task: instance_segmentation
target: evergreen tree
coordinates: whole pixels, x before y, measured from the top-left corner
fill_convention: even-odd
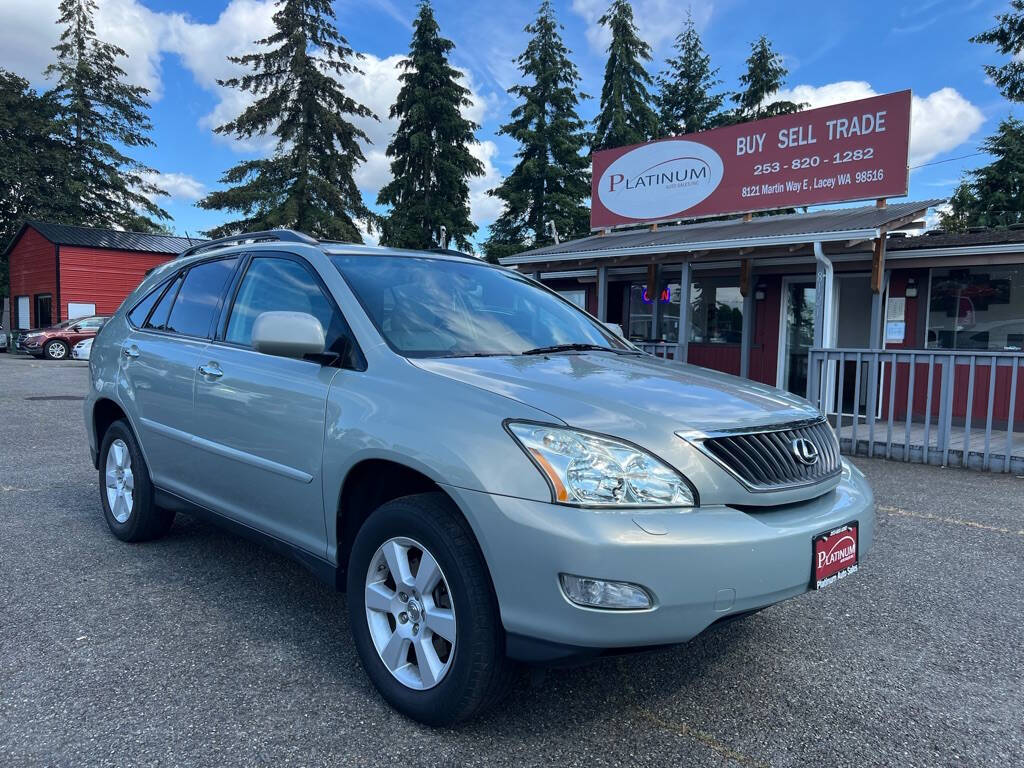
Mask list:
[[[488,193],[503,200],[504,210],[491,227],[491,235],[484,247],[487,258],[491,260],[552,242],[547,223],[552,221],[561,237],[570,238],[586,235],[589,223],[589,210],[586,201],[590,194],[589,161],[583,153],[588,139],[584,123],[576,112],[579,99],[587,97],[578,91],[580,76],[561,37],[559,24],[549,0],[543,0],[535,20],[524,28],[532,37],[517,62],[523,81],[508,90],[519,102],[512,112],[510,121],[498,131],[519,143],[516,166],[497,188]]]
[[[667,60],[667,68],[657,78],[659,92],[656,98],[662,132],[669,135],[677,135],[705,130],[713,125],[715,116],[721,108],[725,95],[710,93],[723,82],[717,78],[718,69],[710,67],[710,57],[705,50],[692,18],[692,14],[688,11],[684,27],[673,44],[678,55]]]
[[[1009,116],[1000,123],[996,133],[983,142],[981,149],[995,158],[991,163],[969,172],[967,181],[959,186],[951,201],[951,211],[942,218],[943,227],[961,231],[970,226],[1005,226],[1024,222],[1024,122]]]
[[[483,175],[483,164],[470,153],[469,146],[476,143],[474,132],[478,126],[463,116],[461,110],[470,105],[469,90],[460,84],[461,73],[449,64],[448,56],[455,44],[441,36],[429,2],[422,0],[414,26],[409,56],[402,61],[401,88],[389,115],[400,122],[386,153],[391,159],[392,181],[379,191],[378,204],[390,206],[390,211],[382,220],[382,242],[391,246],[424,249],[436,247],[441,243],[441,226],[446,229],[448,241],[464,249],[471,249],[469,238],[477,229],[470,219],[468,178]]]
[[[64,201],[60,199],[57,181],[64,173],[63,155],[56,134],[57,105],[51,95],[38,95],[24,78],[0,68],[0,192],[0,251],[6,247],[26,219],[63,220]],[[0,277],[0,294],[7,286],[4,272]]]
[[[968,182],[961,180],[950,199],[948,210],[938,210],[940,228],[948,232],[965,232],[970,225],[970,211],[976,206],[976,202]]]
[[[66,205],[62,220],[77,224],[152,230],[159,229],[153,219],[166,219],[170,216],[153,202],[153,197],[167,194],[145,178],[154,172],[116,147],[129,149],[154,145],[148,134],[152,127],[148,117],[147,89],[129,84],[117,60],[127,55],[121,47],[98,40],[94,27],[95,0],[60,0],[58,24],[64,27],[59,43],[53,48],[58,60],[47,68],[47,76],[57,76],[52,96],[58,105],[58,132],[65,154],[64,188],[56,193]]]
[[[779,115],[795,113],[801,110],[805,105],[783,100],[771,101],[772,97],[783,88],[788,71],[785,67],[781,56],[775,52],[766,37],[762,36],[751,45],[751,54],[747,60],[747,72],[739,78],[743,90],[732,95],[732,100],[736,105],[735,109],[720,118],[719,124],[730,124],[746,122]]]
[[[986,73],[1000,89],[1004,97],[1012,101],[1024,102],[1024,61],[1020,58],[1024,49],[1024,0],[1011,0],[1012,11],[997,15],[997,26],[971,38],[971,42],[995,45],[1001,54],[1011,56],[1009,61],[999,66],[987,65],[983,68]]]
[[[336,76],[360,72],[351,61],[358,56],[337,29],[330,0],[278,0],[273,18],[276,29],[271,36],[255,42],[265,50],[228,59],[251,70],[240,77],[217,82],[221,85],[253,93],[258,99],[234,120],[216,128],[216,132],[246,138],[271,134],[278,140],[272,157],[242,161],[225,172],[220,181],[229,188],[213,192],[197,204],[204,209],[237,211],[241,217],[215,228],[207,234],[214,237],[248,231],[285,227],[299,230],[320,238],[361,242],[356,220],[371,221],[373,216],[364,203],[355,182],[354,171],[364,158],[359,141],[369,142],[365,133],[346,118],[374,116],[369,109],[348,96]]]
[[[644,142],[656,137],[660,131],[658,117],[651,105],[652,100],[649,90],[653,80],[644,67],[644,62],[651,60],[651,47],[640,38],[633,17],[632,7],[627,0],[615,0],[598,22],[609,28],[612,35],[600,101],[600,110],[595,122],[595,131],[592,148],[598,150]]]

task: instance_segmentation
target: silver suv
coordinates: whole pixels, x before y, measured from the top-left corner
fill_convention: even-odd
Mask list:
[[[322,242],[285,230],[204,243],[150,274],[96,337],[84,414],[106,522],[119,539],[137,542],[166,534],[177,511],[205,515],[292,556],[329,584],[346,590],[353,639],[369,676],[392,706],[434,726],[464,720],[501,696],[517,661],[555,664],[616,651],[684,642],[710,626],[834,582],[854,572],[873,541],[873,496],[861,472],[841,459],[834,434],[820,413],[799,397],[739,378],[652,358],[555,293],[522,275],[459,254],[414,252]]]

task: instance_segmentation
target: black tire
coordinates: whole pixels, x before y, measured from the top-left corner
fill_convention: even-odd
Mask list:
[[[153,487],[145,461],[131,428],[125,420],[117,420],[109,427],[103,437],[99,455],[99,480],[101,503],[108,526],[115,536],[126,542],[138,542],[156,539],[165,535],[173,524],[175,512],[157,507],[154,501]],[[107,491],[107,459],[112,447],[118,440],[126,446],[130,457],[133,486],[131,490],[132,507],[125,521],[119,521],[111,508]]]
[[[441,493],[427,493],[403,497],[384,504],[367,519],[356,536],[348,566],[347,581],[348,606],[353,637],[364,667],[379,692],[394,708],[413,719],[431,726],[449,726],[477,715],[497,702],[508,690],[516,666],[504,655],[504,636],[497,601],[482,554],[469,526],[448,497]],[[449,671],[435,686],[426,690],[408,688],[393,676],[381,659],[371,637],[366,615],[364,590],[371,561],[380,546],[393,537],[406,537],[421,543],[436,559],[448,583],[456,618],[456,639]]]
[[[50,360],[61,360],[68,359],[70,354],[70,350],[67,344],[60,340],[53,340],[45,344],[44,349],[44,356]]]

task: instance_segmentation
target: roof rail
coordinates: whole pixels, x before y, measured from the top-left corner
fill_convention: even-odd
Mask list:
[[[482,261],[479,258],[471,254],[459,251],[455,249],[435,247],[429,249],[429,252],[469,259],[476,261]]]
[[[248,242],[294,242],[315,245],[319,244],[318,240],[306,234],[288,229],[276,229],[271,230],[237,234],[203,242],[184,250],[176,258],[181,258],[210,250],[227,247]]]

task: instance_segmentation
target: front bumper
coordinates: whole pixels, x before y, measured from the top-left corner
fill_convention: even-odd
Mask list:
[[[605,650],[671,644],[687,641],[717,621],[732,615],[752,611],[808,591],[811,577],[813,536],[854,520],[859,523],[859,562],[872,548],[875,518],[873,494],[860,471],[847,467],[837,488],[808,502],[750,512],[725,506],[677,510],[605,511],[573,508],[449,487],[449,491],[470,518],[487,560],[513,655],[537,655],[515,650],[526,645]],[[616,611],[578,607],[563,596],[559,582],[559,573],[630,582],[646,587],[654,597],[654,607],[638,611]],[[552,658],[567,654],[553,649]]]

